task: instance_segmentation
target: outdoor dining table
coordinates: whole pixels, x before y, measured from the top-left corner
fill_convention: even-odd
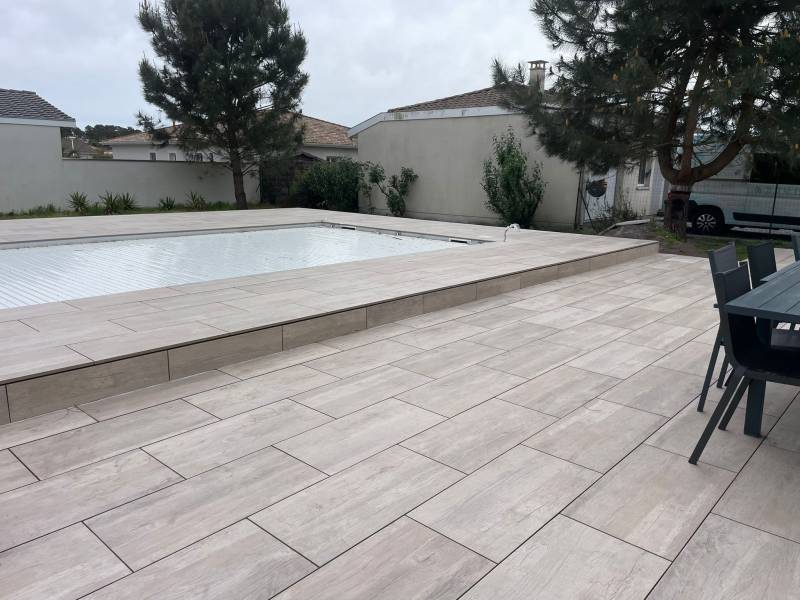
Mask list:
[[[725,305],[726,310],[731,314],[747,316],[774,322],[800,324],[800,261],[791,264],[764,278],[761,285]],[[761,437],[761,421],[764,404],[766,385],[764,381],[754,381],[749,385],[744,430],[744,434]]]

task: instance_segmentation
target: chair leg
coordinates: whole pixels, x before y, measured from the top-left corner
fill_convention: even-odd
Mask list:
[[[734,393],[737,389],[743,378],[741,371],[737,371],[733,375],[730,383],[726,388],[720,400],[689,459],[689,464],[696,464],[705,448],[706,445],[723,414]]]
[[[736,410],[745,392],[748,389],[751,379],[745,378],[739,386],[728,407],[718,427],[721,430],[726,430],[728,425]]]
[[[724,357],[717,382],[717,388],[722,389],[725,377],[729,364],[728,357],[726,352]]]
[[[703,412],[708,390],[710,386],[719,352],[722,344],[721,332],[718,330],[716,339],[715,340],[707,371],[702,388],[697,409],[699,412]]]

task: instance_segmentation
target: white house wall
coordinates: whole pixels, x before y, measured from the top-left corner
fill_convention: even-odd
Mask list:
[[[543,163],[543,173],[547,186],[543,201],[536,213],[536,225],[571,228],[575,219],[580,174],[573,166],[546,155],[534,138],[529,136],[523,116],[512,114],[498,114],[489,116],[404,120],[381,120],[358,133],[358,157],[360,161],[369,161],[382,164],[388,176],[399,172],[402,166],[412,167],[419,177],[413,186],[407,202],[407,216],[419,218],[491,224],[499,223],[498,216],[486,208],[486,195],[481,186],[483,161],[492,156],[492,137],[504,133],[509,126],[513,128],[531,160]],[[386,214],[384,196],[373,190],[372,201],[377,213]]]
[[[137,144],[111,144],[112,152],[114,160],[150,160],[150,154],[156,152],[156,161],[170,161],[169,155],[174,152],[177,162],[186,162],[186,152],[176,145],[171,144],[161,147],[147,143]],[[329,157],[347,157],[355,159],[357,155],[357,148],[340,148],[324,146],[301,146],[300,151],[325,160]],[[203,160],[207,160],[205,154]]]

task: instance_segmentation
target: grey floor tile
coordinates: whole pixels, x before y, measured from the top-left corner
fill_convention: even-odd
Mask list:
[[[697,398],[702,388],[703,378],[695,375],[681,373],[655,366],[647,366],[618,385],[602,394],[601,398],[621,404],[662,415],[668,417],[672,417]]]
[[[668,561],[565,517],[558,516],[524,544],[464,596],[464,600],[576,600],[642,600],[669,565]]]
[[[476,313],[469,316],[459,318],[458,322],[488,329],[494,329],[512,324],[533,316],[538,313],[516,306],[500,306]]]
[[[648,598],[652,600],[681,600],[691,598],[707,600],[728,600],[732,598],[770,600],[782,600],[795,597],[800,586],[800,545],[712,514],[705,521],[669,569]]]
[[[593,322],[619,327],[631,329],[637,329],[662,318],[664,314],[659,312],[629,305],[611,312],[606,313],[593,319]]]
[[[236,378],[219,371],[209,371],[119,395],[106,398],[80,405],[81,410],[89,414],[97,420],[104,420],[174,400],[236,382]]]
[[[449,374],[485,360],[501,353],[501,350],[462,340],[400,360],[394,364],[399,367],[434,378],[440,378]]]
[[[85,519],[165,487],[180,480],[179,476],[143,452],[138,450],[29,485],[0,495],[0,550],[4,550]]]
[[[472,314],[471,312],[460,307],[453,307],[419,315],[398,321],[397,323],[401,325],[417,328],[422,328],[431,326],[443,322],[452,320]]]
[[[800,402],[793,402],[783,416],[778,420],[776,425],[770,429],[765,441],[766,444],[793,451],[800,452]],[[762,433],[768,428],[764,427]]]
[[[764,409],[764,414],[776,417],[781,417],[799,393],[798,387],[770,382],[766,386]],[[708,394],[708,400],[714,401],[718,401],[724,391],[712,385]],[[743,406],[745,401],[743,398],[742,404]]]
[[[557,309],[576,301],[575,295],[561,293],[562,289],[569,289],[567,288],[561,288],[556,291],[551,291],[520,300],[512,305],[511,307],[525,309],[537,313],[543,313]]]
[[[526,378],[534,378],[581,355],[583,351],[571,347],[553,343],[545,340],[538,340],[482,362],[485,366]]]
[[[621,380],[564,365],[547,372],[499,396],[500,399],[556,417],[563,417],[610,388],[618,384]]]
[[[40,478],[48,477],[110,457],[215,421],[211,415],[181,400],[177,400],[150,408],[25,444],[14,449],[15,454]]]
[[[442,421],[443,417],[392,398],[368,407],[276,445],[281,449],[328,474],[336,473],[358,462]]]
[[[251,523],[245,520],[214,534],[87,597],[87,600],[176,600],[201,599],[268,598],[281,591],[313,570],[312,564]]]
[[[187,401],[221,418],[225,418],[263,406],[336,381],[335,377],[304,366],[298,365],[252,378],[245,381],[235,383],[195,395],[187,397]]]
[[[686,458],[643,444],[566,509],[564,514],[595,528],[668,559],[672,561],[721,496],[733,477],[732,473],[706,464],[690,465]]]
[[[455,600],[492,567],[492,563],[425,527],[406,518],[402,518],[296,584],[277,597],[278,600],[364,600],[425,600],[433,598],[440,600]]]
[[[690,306],[681,310],[663,317],[661,321],[665,323],[675,324],[702,330],[708,329],[717,326],[719,321],[719,316],[718,309],[714,309],[712,301],[704,302],[702,306]]]
[[[404,446],[466,473],[470,473],[520,443],[529,436],[553,422],[554,418],[501,400],[493,399],[466,411],[404,442]]]
[[[14,447],[32,441],[90,424],[96,421],[77,408],[68,408],[59,410],[0,426],[0,449]]]
[[[395,446],[308,488],[254,515],[251,519],[317,564],[322,565],[360,542],[462,477],[461,473],[403,448]]]
[[[621,341],[650,348],[669,352],[679,347],[685,343],[695,338],[703,332],[699,330],[679,325],[673,325],[657,321],[641,328],[621,338]]]
[[[532,323],[560,329],[567,329],[583,322],[588,321],[597,317],[602,313],[581,308],[568,306],[563,306],[534,316],[525,320]]]
[[[290,367],[338,352],[338,349],[318,343],[310,344],[227,366],[221,367],[220,370],[241,379],[245,379]]]
[[[273,448],[268,448],[105,513],[87,521],[87,525],[132,569],[137,570],[240,520],[324,478],[321,473]]]
[[[709,440],[700,460],[708,464],[738,472],[761,444],[762,439],[743,434],[745,409],[740,407],[736,412],[727,429],[723,431],[716,429]],[[708,400],[703,413],[698,412],[693,402],[646,440],[647,444],[684,456],[689,457],[709,420],[710,416],[717,406],[716,402]],[[769,431],[777,420],[771,416],[764,414],[762,424],[763,433]]]
[[[554,334],[544,339],[549,342],[555,343],[587,351],[595,349],[608,343],[629,333],[630,330],[592,322],[584,322]]]
[[[500,562],[531,535],[571,502],[599,477],[597,473],[520,445],[481,468],[410,513],[411,517],[435,530],[496,562]]]
[[[696,342],[690,341],[665,356],[656,362],[655,366],[671,369],[672,370],[704,377],[709,363],[709,359],[712,349],[709,345]],[[718,362],[718,369],[722,362]]]
[[[570,306],[586,309],[601,313],[609,313],[631,304],[636,301],[633,299],[608,293],[594,293],[590,294],[586,294],[583,299],[570,304]]]
[[[467,340],[484,345],[505,350],[510,350],[526,344],[532,341],[540,339],[557,332],[557,329],[522,321],[493,329],[468,338]]]
[[[525,444],[534,448],[599,472],[606,472],[665,422],[664,417],[602,400],[593,400],[530,438]]]
[[[0,453],[0,493],[20,487],[36,481],[37,479],[9,450],[2,450]]]
[[[660,293],[638,301],[631,306],[665,313],[673,313],[692,304],[697,298],[689,298],[667,293]]]
[[[430,411],[449,417],[453,416],[521,384],[526,383],[526,379],[478,365],[474,365],[398,395],[400,399]]]
[[[323,424],[332,420],[320,413],[290,400],[282,400],[244,413],[144,447],[147,452],[183,476],[188,478],[226,463]]]
[[[324,345],[333,347],[342,350],[346,350],[371,343],[400,335],[415,330],[410,326],[403,325],[396,323],[389,323],[371,328],[324,341]]]
[[[421,352],[419,348],[414,347],[391,340],[384,340],[347,350],[309,362],[308,366],[340,378],[344,378],[373,369]]]
[[[83,525],[79,523],[4,552],[0,553],[0,590],[4,598],[12,599],[75,600],[128,574],[130,570]]]
[[[458,321],[448,321],[426,328],[416,329],[408,333],[403,334],[393,338],[395,341],[426,350],[429,350],[488,331],[485,327],[480,327]]]
[[[614,341],[568,363],[572,366],[598,373],[623,379],[629,377],[660,358],[664,355],[663,351],[638,346],[619,341]]]
[[[343,379],[292,397],[295,401],[337,418],[351,413],[432,381],[428,377],[389,365],[378,368]]]
[[[745,524],[795,541],[800,543],[800,505],[797,500],[800,489],[800,454],[763,444],[756,452],[735,480],[715,509],[715,513]]]

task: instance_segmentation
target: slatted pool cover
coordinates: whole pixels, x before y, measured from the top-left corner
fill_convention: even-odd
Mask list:
[[[293,228],[81,243],[0,250],[0,309],[153,288],[390,256],[408,254],[459,246],[448,241],[321,227]]]

